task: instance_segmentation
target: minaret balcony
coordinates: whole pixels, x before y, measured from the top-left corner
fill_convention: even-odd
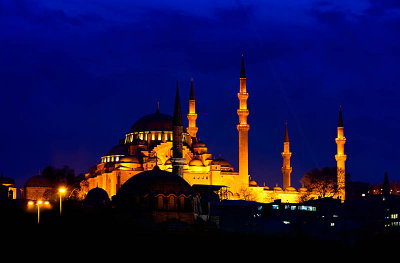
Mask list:
[[[242,131],[248,131],[250,127],[250,125],[248,124],[239,124],[238,123],[237,128],[239,132]]]
[[[247,93],[238,93],[238,99],[241,100],[247,100],[249,96],[249,93],[245,92]]]
[[[238,109],[237,112],[238,116],[243,116],[247,117],[249,114],[249,110],[247,109]]]

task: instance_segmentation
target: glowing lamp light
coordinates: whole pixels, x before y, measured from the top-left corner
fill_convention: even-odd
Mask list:
[[[59,188],[60,198],[60,217],[62,213],[62,195],[66,193],[66,189],[64,187],[60,187],[62,188]]]
[[[34,205],[34,202],[33,201],[29,201],[28,204],[30,206]]]

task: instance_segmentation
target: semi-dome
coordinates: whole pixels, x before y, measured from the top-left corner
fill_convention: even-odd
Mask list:
[[[118,145],[117,145],[112,148],[106,155],[106,156],[117,155],[127,155],[129,151],[128,147],[126,145],[122,144]]]
[[[203,164],[201,160],[194,158],[196,159],[192,159],[189,163],[189,166],[203,166]]]
[[[192,145],[193,148],[201,148],[206,147],[206,144],[204,142],[198,141],[196,143],[195,141]]]
[[[226,160],[221,158],[217,158],[219,159],[216,159],[212,161],[212,165],[219,165],[223,167],[232,167],[230,163]]]
[[[169,115],[160,113],[158,110],[156,113],[147,115],[138,120],[131,128],[129,133],[137,132],[150,131],[172,131],[172,123],[173,117]]]
[[[120,158],[119,162],[126,163],[139,163],[139,161],[137,157],[133,156],[127,156]]]
[[[153,195],[161,194],[166,195],[173,194],[178,195],[183,194],[187,196],[192,195],[192,189],[190,185],[182,178],[170,172],[160,170],[158,166],[154,166],[153,170],[145,171],[135,175],[126,181],[121,187],[116,196],[118,202],[124,202],[135,201],[136,196]]]

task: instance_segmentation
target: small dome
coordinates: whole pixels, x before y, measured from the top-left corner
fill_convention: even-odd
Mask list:
[[[129,150],[127,146],[125,145],[117,145],[113,147],[105,156],[116,155],[128,155]]]
[[[303,188],[299,188],[299,192],[307,192],[307,188],[301,187]]]
[[[139,161],[137,157],[133,156],[127,156],[120,158],[119,162],[126,163],[139,163]]]
[[[14,185],[15,183],[14,179],[7,177],[0,176],[0,184],[9,184]]]
[[[282,191],[282,188],[277,186],[272,189],[275,191]]]
[[[25,184],[25,187],[53,187],[53,185],[47,178],[40,175],[36,175],[38,176],[34,176],[28,179]]]
[[[135,196],[142,196],[150,194],[151,195],[162,194],[167,195],[172,193],[177,195],[182,194],[188,195],[192,194],[192,189],[190,185],[182,178],[170,172],[160,170],[158,166],[154,166],[153,170],[145,171],[135,175],[126,181],[121,187],[116,196],[119,202],[134,201]]]
[[[223,167],[232,167],[230,163],[227,161],[221,158],[217,158],[219,159],[216,159],[212,161],[212,165],[219,165]]]
[[[93,206],[97,206],[106,205],[110,203],[110,199],[107,193],[104,189],[98,187],[91,189],[87,194],[87,195],[84,201],[85,205]]]
[[[203,164],[201,160],[194,158],[196,159],[192,159],[189,163],[189,166],[203,166]]]
[[[288,187],[284,189],[286,190],[284,191],[293,192],[297,190],[293,187]]]
[[[249,182],[249,186],[252,187],[257,187],[258,186],[256,181],[254,180],[250,180]]]

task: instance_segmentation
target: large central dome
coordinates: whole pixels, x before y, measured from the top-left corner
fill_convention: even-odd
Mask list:
[[[147,115],[138,120],[131,128],[129,133],[137,132],[150,131],[172,131],[172,123],[173,117],[169,115],[160,113],[158,110],[156,113]]]

